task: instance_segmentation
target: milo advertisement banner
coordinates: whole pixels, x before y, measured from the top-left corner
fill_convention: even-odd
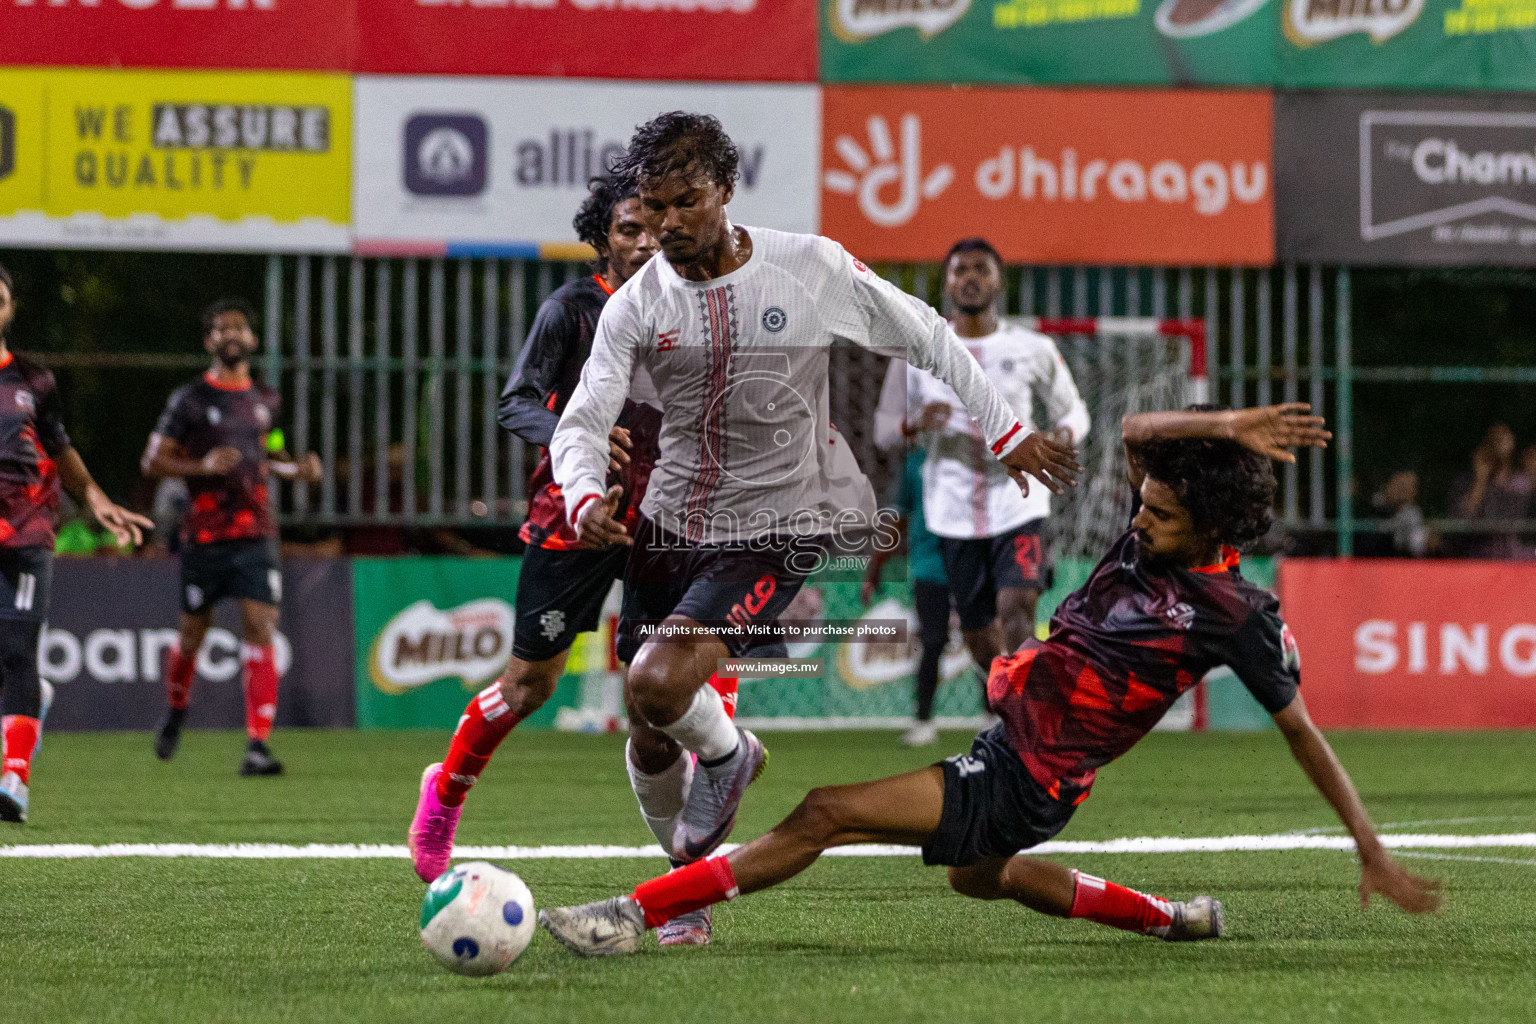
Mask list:
[[[1245,85],[1291,87],[1531,89],[1536,80],[1536,0],[1158,0],[830,0],[822,6],[822,80],[828,82],[977,82],[1029,84]]]

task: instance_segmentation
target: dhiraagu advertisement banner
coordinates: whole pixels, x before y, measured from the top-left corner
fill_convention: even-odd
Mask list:
[[[351,213],[351,82],[345,75],[292,73],[48,70],[0,70],[0,244],[68,247],[224,251],[347,251]]]
[[[1308,87],[1491,89],[1525,90],[1536,87],[1536,0],[935,0],[826,0],[822,18],[822,80],[828,82],[1229,85]]]

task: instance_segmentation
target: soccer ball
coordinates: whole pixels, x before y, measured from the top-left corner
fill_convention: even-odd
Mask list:
[[[535,906],[528,888],[516,874],[486,862],[463,863],[442,874],[430,885],[423,902],[421,916],[421,935],[424,946],[450,971],[469,976],[488,976],[505,970],[527,948],[535,927]]]

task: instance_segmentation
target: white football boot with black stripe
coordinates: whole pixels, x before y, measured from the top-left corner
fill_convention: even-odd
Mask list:
[[[646,929],[644,914],[638,903],[631,896],[620,896],[572,907],[558,907],[539,911],[539,922],[556,940],[578,955],[593,957],[635,952]]]

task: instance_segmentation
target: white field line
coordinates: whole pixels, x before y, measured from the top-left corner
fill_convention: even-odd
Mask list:
[[[304,844],[224,844],[148,843],[95,845],[69,844],[0,846],[0,858],[61,859],[141,857],[221,859],[406,859],[410,856],[404,845]],[[1345,836],[1282,834],[1192,838],[1180,837],[1142,837],[1095,841],[1051,841],[1029,849],[1029,854],[1156,854],[1202,852],[1268,852],[1306,850],[1354,850],[1353,840]],[[455,851],[455,859],[589,859],[662,858],[662,850],[654,844],[640,847],[593,845],[547,846],[460,846]],[[1406,850],[1451,850],[1513,848],[1536,849],[1536,832],[1490,835],[1393,834],[1380,837],[1386,846]],[[841,847],[827,851],[827,856],[912,856],[918,853],[917,847],[869,844]],[[727,843],[722,853],[737,848]]]

